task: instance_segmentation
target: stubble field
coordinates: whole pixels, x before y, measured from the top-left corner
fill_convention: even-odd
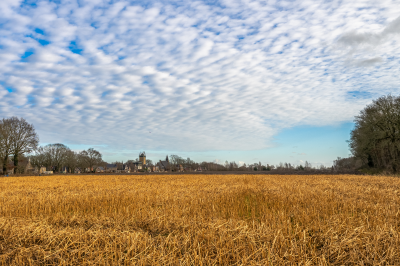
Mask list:
[[[77,175],[71,176],[21,177],[0,178],[0,265],[400,265],[400,182],[399,178],[343,175],[334,176],[258,175],[156,175],[140,176],[106,175],[100,176]]]

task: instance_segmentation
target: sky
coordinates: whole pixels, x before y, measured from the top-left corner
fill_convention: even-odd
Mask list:
[[[288,162],[298,165],[308,161],[316,166],[322,164],[328,166],[338,157],[347,157],[350,153],[347,143],[355,116],[374,99],[387,94],[399,95],[400,51],[400,5],[398,1],[380,0],[324,1],[320,0],[262,1],[243,0],[199,1],[55,0],[51,1],[17,0],[0,0],[0,117],[19,116],[35,126],[42,144],[63,143],[76,151],[92,147],[101,151],[106,161],[137,159],[139,151],[146,151],[148,158],[157,161],[169,154],[175,154],[198,161],[253,163],[258,162],[273,164]]]

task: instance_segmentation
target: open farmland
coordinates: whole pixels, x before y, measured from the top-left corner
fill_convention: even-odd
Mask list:
[[[156,175],[140,176],[106,175],[100,176],[73,175],[69,176],[19,177],[0,178],[0,264],[7,265],[235,265],[400,265],[400,179],[389,177],[355,176],[237,175]]]

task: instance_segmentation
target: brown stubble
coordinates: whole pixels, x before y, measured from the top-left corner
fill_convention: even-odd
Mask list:
[[[96,176],[70,176],[22,177],[0,179],[0,265],[212,265],[400,265],[399,219],[400,211],[400,180],[392,177],[362,176],[343,175],[339,176],[220,175]]]

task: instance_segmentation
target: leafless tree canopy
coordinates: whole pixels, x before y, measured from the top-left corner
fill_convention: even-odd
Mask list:
[[[37,134],[33,125],[28,123],[25,119],[16,117],[12,117],[10,118],[3,118],[0,122],[0,153],[2,161],[3,167],[3,172],[5,172],[7,168],[8,160],[10,155],[13,155],[14,167],[18,168],[19,157],[24,154],[29,153],[36,149],[39,143],[39,138]]]
[[[9,119],[5,119],[3,118],[0,122],[0,152],[2,163],[3,172],[5,173],[7,169],[8,160],[10,155],[11,155],[12,149],[11,123]]]
[[[79,165],[79,154],[76,152],[69,150],[65,153],[64,165],[73,172],[74,172],[75,168],[77,168]]]
[[[92,169],[93,166],[100,165],[102,162],[102,156],[100,152],[92,148],[87,149],[89,150],[85,150],[80,153],[81,160],[86,164],[89,169]]]
[[[65,162],[65,159],[66,155],[70,150],[68,147],[63,144],[57,143],[55,144],[50,144],[45,146],[44,148],[46,156],[48,160],[48,166],[53,166],[55,171],[58,172],[60,171]]]
[[[36,167],[39,168],[43,166],[48,170],[56,172],[61,172],[64,166],[69,172],[74,173],[75,169],[78,168],[83,172],[91,171],[94,166],[103,165],[102,157],[101,153],[91,148],[78,153],[69,149],[68,147],[63,144],[56,143],[58,144],[50,144],[43,147],[36,148],[35,154],[30,156],[31,164]]]
[[[49,157],[48,157],[44,148],[43,147],[39,147],[35,152],[35,155],[31,155],[29,156],[30,160],[32,166],[37,168],[39,169],[43,166],[47,166],[49,162],[48,161]]]

